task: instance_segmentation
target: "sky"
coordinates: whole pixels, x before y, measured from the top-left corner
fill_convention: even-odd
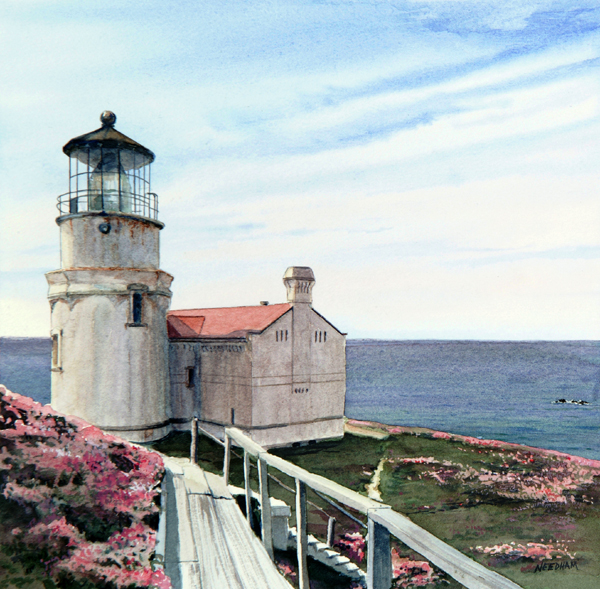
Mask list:
[[[60,267],[56,198],[68,190],[68,161],[61,148],[69,139],[100,127],[99,114],[107,108],[118,114],[116,128],[154,151],[153,189],[160,196],[161,268],[174,275],[172,309],[285,302],[282,274],[291,265],[311,266],[315,272],[314,307],[350,338],[523,340],[600,339],[600,9],[596,2],[554,0],[292,1],[135,1],[3,0],[0,6],[0,210],[0,336],[47,336],[51,325],[44,273]]]

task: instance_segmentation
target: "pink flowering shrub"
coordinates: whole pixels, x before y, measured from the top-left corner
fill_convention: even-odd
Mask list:
[[[395,548],[392,548],[392,563],[394,584],[392,585],[396,589],[407,589],[413,587],[420,587],[435,583],[441,579],[428,562],[412,560],[407,557],[401,557]],[[336,544],[347,557],[358,563],[362,562],[365,556],[365,538],[358,532],[353,533],[346,533],[340,538]]]
[[[590,502],[581,492],[594,484],[594,477],[600,476],[600,468],[552,455],[535,454],[525,451],[509,452],[501,454],[486,450],[480,467],[465,465],[459,462],[439,461],[431,457],[391,458],[387,461],[396,468],[407,466],[417,469],[415,475],[420,479],[433,479],[442,485],[449,484],[457,484],[468,485],[471,492],[481,495],[489,495],[523,501],[536,501],[546,503],[571,503],[576,500]],[[483,464],[484,459],[490,461],[489,465]]]
[[[21,561],[27,569],[41,564],[48,579],[60,585],[69,584],[125,588],[130,586],[166,589],[171,586],[162,569],[153,570],[151,563],[155,542],[155,531],[158,521],[158,490],[164,471],[160,456],[109,435],[78,418],[66,417],[25,397],[10,392],[0,385],[0,498],[15,506],[29,516],[29,525],[12,528],[11,543],[2,547],[4,552]]]
[[[437,583],[441,578],[435,573],[429,562],[412,560],[406,557],[400,557],[395,548],[392,547],[393,589],[408,589],[414,587],[421,587]]]
[[[359,582],[335,573],[330,573],[329,577],[324,578],[315,569],[309,570],[309,585],[310,589],[364,589],[364,586]],[[293,586],[297,586],[298,582],[297,562],[295,558],[289,558],[280,553],[276,553],[276,565],[279,571]],[[308,562],[310,568],[312,563],[310,558]]]
[[[341,536],[334,546],[339,547],[342,553],[356,563],[360,563],[363,561],[365,554],[365,539],[359,531],[354,533],[347,533]]]
[[[566,544],[558,542],[545,544],[539,543],[516,544],[514,542],[485,547],[479,546],[470,549],[476,554],[483,554],[493,557],[493,564],[503,564],[511,562],[524,561],[537,561],[550,560],[554,558],[560,559],[565,558],[574,559],[576,555],[569,552]]]
[[[276,564],[278,569],[282,575],[289,579],[293,582],[297,582],[297,575],[296,566],[289,559],[285,558],[280,558]]]

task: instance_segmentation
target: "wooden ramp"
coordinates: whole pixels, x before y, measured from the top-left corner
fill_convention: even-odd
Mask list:
[[[166,516],[164,524],[164,545],[162,549],[165,571],[170,578],[174,589],[292,589],[290,585],[279,572],[269,557],[261,542],[252,531],[221,477],[205,472],[188,461],[163,457],[167,473],[164,488],[166,495]]]

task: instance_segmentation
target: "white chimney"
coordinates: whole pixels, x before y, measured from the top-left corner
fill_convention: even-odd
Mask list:
[[[300,304],[300,303],[312,305],[312,289],[315,283],[314,273],[311,268],[307,267],[293,266],[287,269],[284,275],[283,280],[287,290],[287,301],[293,304]]]

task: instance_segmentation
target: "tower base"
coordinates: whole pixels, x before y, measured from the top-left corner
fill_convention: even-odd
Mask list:
[[[101,430],[112,435],[119,437],[131,442],[140,443],[145,443],[157,441],[167,436],[171,430],[169,421],[161,423],[144,426],[137,428],[112,427],[98,426]]]

